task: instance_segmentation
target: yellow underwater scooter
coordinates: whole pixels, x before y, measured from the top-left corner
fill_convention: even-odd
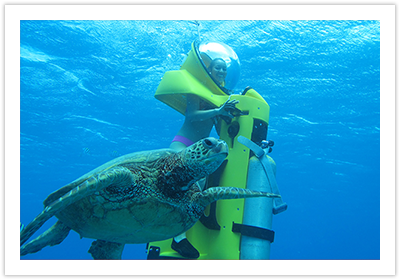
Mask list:
[[[195,95],[216,108],[222,106],[228,99],[240,101],[236,106],[242,112],[230,120],[220,120],[216,126],[219,136],[229,145],[229,154],[226,162],[208,180],[209,186],[228,186],[260,190],[279,194],[275,179],[275,163],[267,154],[270,147],[264,144],[264,149],[260,146],[267,135],[270,108],[266,101],[253,89],[248,87],[239,95],[229,95],[239,77],[240,65],[236,53],[228,46],[222,43],[212,42],[199,43],[194,41],[189,53],[180,70],[166,72],[155,94],[156,98],[183,114],[186,112],[186,99],[189,94]],[[199,259],[269,259],[270,244],[274,239],[274,233],[271,229],[272,223],[272,214],[276,214],[286,210],[287,206],[281,199],[259,198],[253,198],[246,200],[242,199],[217,201],[206,208],[205,214],[186,234],[189,241],[200,253]],[[149,243],[147,247],[148,259],[182,259],[183,257],[171,248],[172,239]],[[224,86],[220,86],[206,70],[211,60],[216,58],[223,58],[227,65],[227,74]]]

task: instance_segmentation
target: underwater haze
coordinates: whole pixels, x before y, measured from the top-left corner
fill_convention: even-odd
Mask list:
[[[197,39],[223,42],[233,48],[241,61],[241,76],[234,93],[239,93],[250,85],[270,104],[268,139],[276,142],[271,154],[277,165],[277,182],[283,199],[288,205],[288,210],[273,217],[275,240],[271,246],[271,259],[286,260],[329,260],[380,259],[380,21],[115,21],[35,21],[20,21],[20,51],[21,187],[21,222],[26,225],[43,210],[43,201],[49,194],[98,166],[120,155],[138,151],[167,148],[183,123],[184,116],[153,97],[165,71],[178,70],[193,41]],[[69,235],[61,244],[21,258],[26,259],[92,259],[87,252],[93,240],[80,237],[72,230]],[[122,259],[146,259],[146,244],[125,245]],[[57,219],[51,218],[34,237],[49,228]]]

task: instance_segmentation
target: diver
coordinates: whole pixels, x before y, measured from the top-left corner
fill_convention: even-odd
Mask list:
[[[179,151],[191,145],[201,139],[208,137],[213,127],[217,122],[219,117],[226,119],[230,119],[234,118],[233,112],[241,111],[235,106],[240,101],[228,99],[223,105],[218,108],[212,106],[194,95],[187,95],[187,106],[184,123],[172,141],[170,148],[174,150]],[[199,257],[199,253],[187,239],[185,233],[182,234],[173,238],[171,248],[183,256],[183,257],[195,259]],[[221,58],[213,59],[207,69],[212,78],[222,86],[224,86],[227,73],[227,67],[225,61]],[[200,188],[204,189],[206,179],[204,179],[197,182]]]
[[[221,86],[225,86],[225,78],[227,74],[227,66],[225,61],[221,58],[216,58],[211,62],[209,67],[208,68],[209,72],[213,78],[217,80],[217,81]]]

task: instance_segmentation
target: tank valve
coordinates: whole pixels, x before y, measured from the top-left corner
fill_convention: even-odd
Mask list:
[[[263,149],[268,149],[268,153],[271,153],[272,152],[272,148],[274,145],[274,141],[270,140],[262,140],[260,146]]]

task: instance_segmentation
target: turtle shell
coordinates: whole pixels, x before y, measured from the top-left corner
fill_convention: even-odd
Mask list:
[[[189,190],[178,192],[167,182],[167,188],[163,192],[158,185],[159,178],[158,162],[167,160],[178,152],[168,149],[132,153],[122,156],[100,166],[67,185],[49,195],[43,203],[46,207],[81,184],[108,170],[112,172],[117,167],[124,167],[129,169],[131,173],[131,184],[124,182],[123,186],[110,185],[92,195],[81,198],[54,215],[66,225],[79,233],[81,237],[100,239],[106,241],[122,243],[144,243],[166,239],[178,235],[191,227],[199,217],[201,211],[194,214],[192,207],[197,208],[191,201],[192,193],[201,191],[196,184],[191,185]]]
[[[167,239],[176,236],[190,228],[198,219],[203,209],[198,207],[191,199],[192,194],[200,191],[194,183],[189,191],[182,192],[174,197],[168,197],[149,188],[139,190],[147,195],[136,195],[134,189],[130,194],[125,188],[120,195],[115,195],[115,193],[122,190],[108,188],[96,194],[82,199],[70,205],[56,215],[57,218],[69,227],[79,233],[81,237],[85,237],[126,244],[133,243],[145,243]]]
[[[98,167],[83,175],[74,181],[59,189],[50,194],[44,201],[44,206],[47,206],[67,193],[91,177],[92,177],[99,173],[112,168],[119,165],[130,164],[136,164],[146,166],[151,166],[154,162],[158,160],[162,157],[166,157],[177,152],[170,149],[160,149],[158,150],[144,151],[136,152],[124,155],[114,159]]]

